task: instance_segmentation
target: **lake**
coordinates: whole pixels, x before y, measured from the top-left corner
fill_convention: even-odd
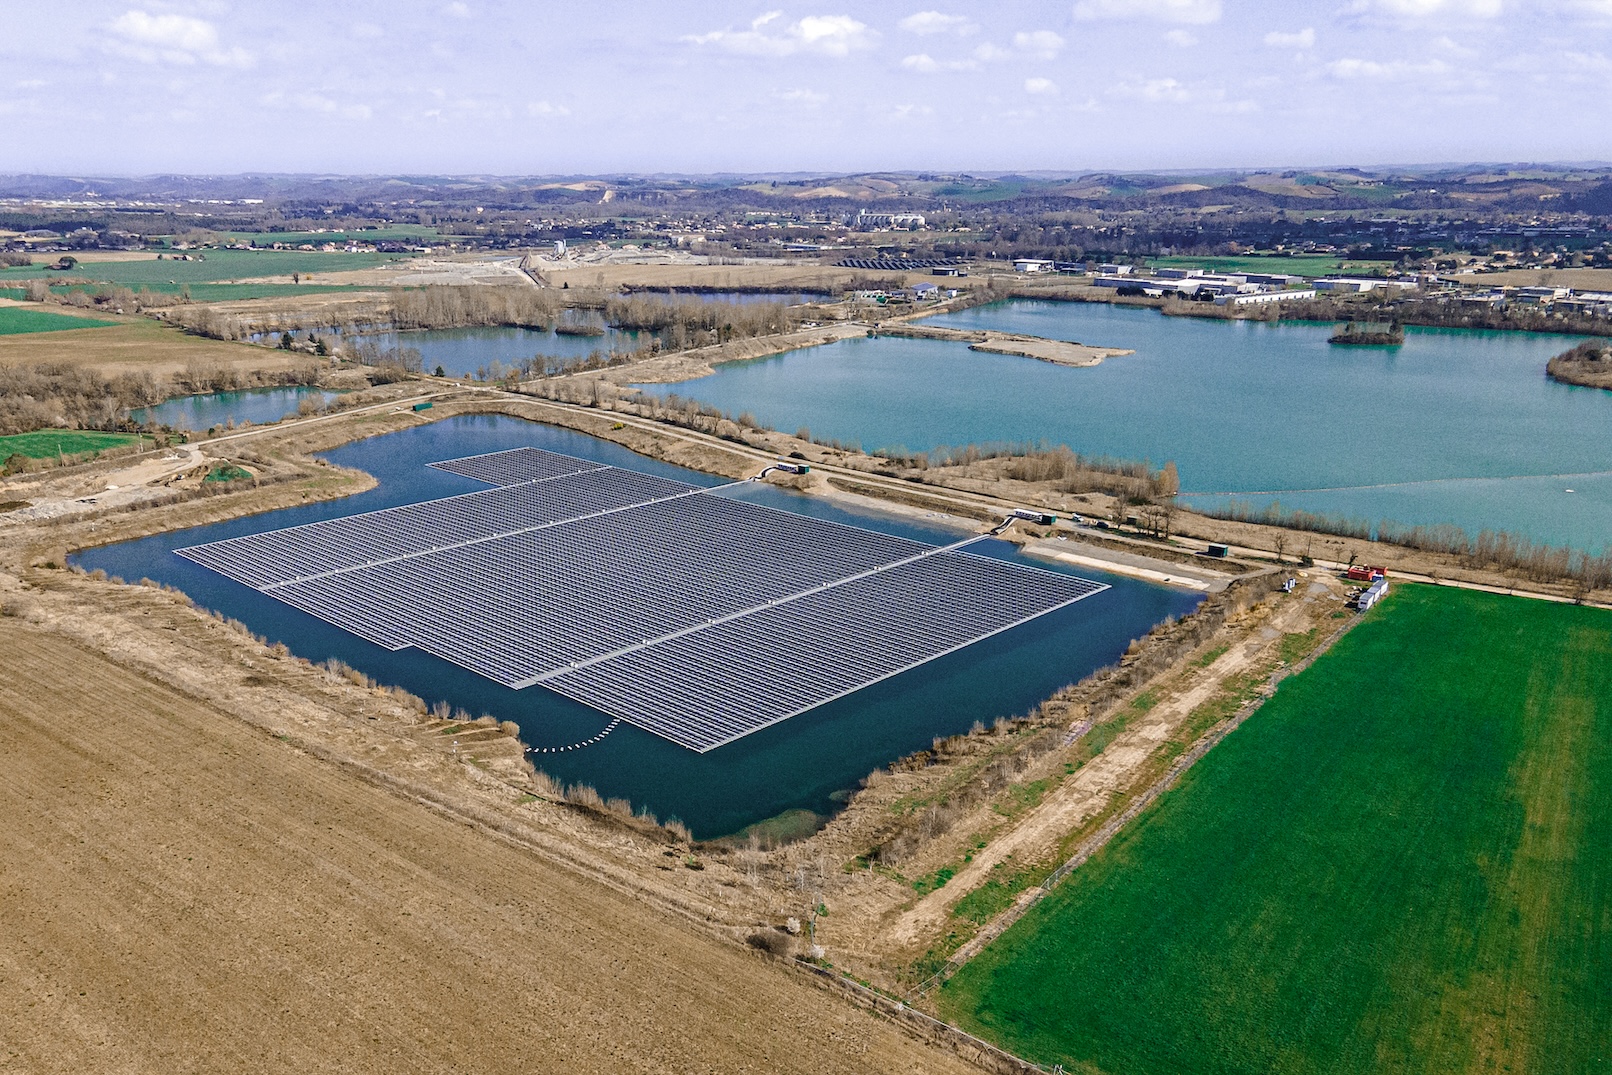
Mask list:
[[[901,447],[914,451],[975,442],[1062,442],[1085,454],[1177,463],[1189,506],[1244,501],[1367,519],[1510,530],[1539,540],[1599,551],[1612,533],[1612,393],[1557,384],[1544,377],[1545,362],[1577,338],[1534,334],[1409,328],[1402,347],[1346,347],[1328,344],[1331,326],[1166,317],[1154,310],[1099,304],[1014,300],[927,319],[922,323],[1018,332],[1136,350],[1092,368],[1061,367],[1032,359],[973,352],[961,343],[893,338],[858,338],[719,368],[709,378],[645,390],[690,396],[733,413],[748,411],[775,428],[859,443],[866,449]]]
[[[304,400],[311,399],[323,404],[340,394],[310,386],[290,386],[203,394],[174,398],[152,407],[131,410],[131,419],[137,423],[153,422],[176,429],[188,431],[206,430],[216,425],[249,422],[256,424],[271,423],[296,413]]]
[[[831,815],[867,773],[940,737],[967,731],[973,723],[1026,712],[1060,687],[1118,658],[1130,642],[1167,616],[1181,616],[1197,606],[1199,595],[1094,572],[1078,572],[1111,584],[1110,590],[701,756],[625,724],[587,749],[538,757],[539,766],[558,780],[591,784],[607,797],[620,796],[665,818],[678,817],[701,839],[724,835],[790,811]],[[377,487],[343,500],[271,512],[75,554],[74,563],[132,580],[146,577],[178,587],[203,607],[216,610],[314,662],[337,658],[387,684],[401,686],[426,700],[518,722],[528,744],[556,747],[590,738],[608,723],[599,713],[538,687],[516,692],[416,650],[390,652],[172,554],[178,547],[485,488],[472,480],[425,466],[430,461],[530,445],[704,485],[723,480],[664,464],[584,435],[498,415],[453,418],[344,445],[323,458],[375,474]],[[895,516],[852,512],[813,498],[764,485],[742,494],[773,506],[938,543],[957,540],[957,532],[926,527]],[[1017,555],[1007,543],[990,542],[981,550],[1004,556]]]

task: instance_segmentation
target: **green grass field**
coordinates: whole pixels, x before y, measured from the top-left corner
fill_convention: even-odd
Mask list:
[[[337,292],[373,291],[379,288],[345,285],[254,283],[248,284],[220,283],[177,284],[166,282],[148,286],[142,285],[142,289],[157,293],[177,294],[183,292],[196,302],[216,302]],[[53,286],[52,291],[58,294],[79,290],[93,293],[99,289],[99,285]]]
[[[346,242],[349,238],[362,243],[375,243],[385,241],[413,242],[419,240],[436,240],[440,234],[435,227],[420,225],[393,225],[379,229],[335,232],[227,232],[221,234],[230,241],[245,241],[265,245],[276,242],[287,243],[305,243]]]
[[[94,328],[112,325],[117,322],[105,320],[65,315],[26,307],[0,307],[0,336]]]
[[[75,430],[40,430],[32,432],[0,437],[0,461],[18,454],[34,459],[55,458],[59,455],[70,456],[88,452],[96,452],[137,442],[142,439],[139,435]]]
[[[1149,265],[1164,268],[1197,268],[1215,272],[1281,273],[1311,277],[1321,277],[1344,272],[1367,272],[1383,263],[1345,262],[1331,256],[1302,256],[1288,257],[1266,256],[1222,257],[1171,257],[1149,258]]]
[[[945,985],[940,1000],[946,1017],[1040,1063],[1113,1073],[1612,1072],[1612,612],[1440,588],[1404,586],[1195,767],[1179,786]]]
[[[113,283],[134,289],[173,290],[185,285],[226,283],[231,281],[296,273],[307,275],[370,268],[398,260],[403,255],[259,250],[204,250],[206,261],[143,260],[98,262],[82,260],[72,271],[58,273],[46,270],[43,264],[0,269],[0,286],[34,278],[58,279],[67,277]]]

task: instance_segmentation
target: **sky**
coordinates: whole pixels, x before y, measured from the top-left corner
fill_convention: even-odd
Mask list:
[[[0,173],[103,174],[286,172],[543,175],[632,173],[1171,170],[1489,161],[1612,160],[1612,0],[1098,0],[850,3],[826,0],[774,7],[778,2],[561,0],[159,0],[0,0]]]

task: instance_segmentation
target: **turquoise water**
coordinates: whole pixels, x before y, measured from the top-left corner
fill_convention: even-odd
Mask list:
[[[272,388],[202,394],[171,399],[157,406],[130,411],[132,420],[140,424],[150,421],[176,429],[194,431],[234,422],[270,423],[295,413],[304,399],[313,398],[323,404],[339,394],[307,385]]]
[[[867,772],[930,744],[933,738],[967,731],[973,723],[1025,712],[1060,687],[1117,658],[1129,643],[1168,615],[1181,616],[1196,606],[1199,596],[1123,578],[1083,572],[1113,585],[1108,591],[701,756],[624,724],[594,747],[539,758],[539,766],[559,780],[592,784],[605,796],[621,796],[664,817],[679,817],[702,839],[730,833],[793,809],[830,815]],[[176,586],[203,606],[245,622],[251,630],[315,662],[337,657],[386,684],[399,685],[426,700],[518,722],[527,744],[560,746],[592,737],[607,723],[599,713],[539,688],[513,691],[416,650],[389,652],[172,554],[178,547],[484,488],[471,480],[425,466],[432,461],[529,444],[707,486],[720,480],[657,462],[586,436],[497,415],[454,418],[345,445],[324,458],[375,474],[376,488],[339,501],[277,511],[91,550],[74,556],[76,564],[133,580],[146,577]],[[934,541],[956,540],[956,533],[921,527],[892,517],[850,513],[811,498],[766,486],[744,494],[785,509]],[[992,541],[985,551],[1013,556],[1012,547]]]
[[[1190,505],[1236,499],[1367,519],[1510,530],[1540,540],[1599,551],[1612,533],[1612,393],[1555,384],[1544,377],[1544,362],[1576,341],[1574,337],[1411,328],[1400,348],[1342,347],[1327,344],[1331,326],[1224,321],[1164,316],[1155,311],[1099,304],[1011,301],[928,319],[924,323],[1012,331],[1136,350],[1092,368],[1066,368],[1030,359],[971,352],[963,344],[893,338],[855,339],[724,367],[701,381],[645,389],[679,393],[790,431],[807,425],[815,436],[911,450],[994,441],[1063,442],[1081,453],[1176,463]]]
[[[476,375],[496,361],[506,367],[538,355],[583,359],[595,351],[630,350],[637,348],[638,334],[607,329],[603,336],[570,336],[549,330],[511,327],[476,327],[452,329],[375,332],[351,335],[350,341],[371,341],[386,349],[413,348],[421,352],[423,369],[428,373],[440,366],[448,376]]]

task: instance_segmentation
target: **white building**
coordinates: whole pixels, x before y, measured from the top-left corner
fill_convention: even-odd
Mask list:
[[[925,228],[925,218],[922,214],[908,213],[873,213],[863,209],[846,222],[856,227],[863,228],[887,228],[909,230],[918,230]]]
[[[1315,288],[1278,291],[1264,291],[1252,293],[1223,295],[1215,299],[1215,304],[1238,306],[1279,302],[1289,300],[1314,299],[1317,295]]]
[[[1319,291],[1359,294],[1369,292],[1381,285],[1384,281],[1372,279],[1342,278],[1326,278],[1314,280],[1314,286]]]
[[[1014,264],[1014,272],[1025,273],[1045,273],[1054,271],[1054,262],[1050,260],[1025,258],[1027,259],[1015,259]]]

